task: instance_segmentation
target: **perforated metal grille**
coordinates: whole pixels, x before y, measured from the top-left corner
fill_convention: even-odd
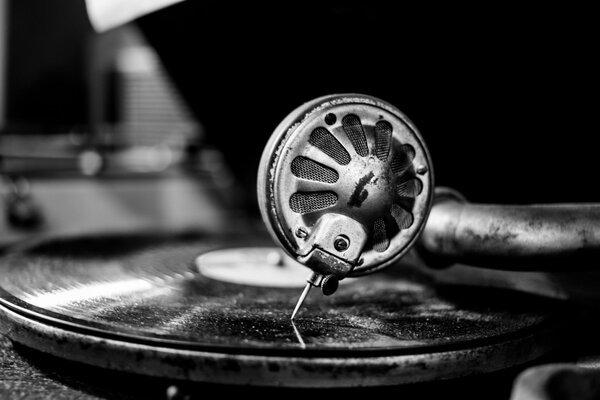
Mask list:
[[[407,197],[414,198],[418,196],[421,192],[423,187],[422,182],[418,178],[414,178],[403,182],[398,183],[396,187],[396,194],[400,197]]]
[[[336,183],[339,177],[338,173],[334,170],[306,157],[298,156],[292,161],[291,170],[294,175],[301,178],[310,180],[328,183]]]
[[[380,217],[374,221],[373,232],[373,249],[378,252],[383,252],[388,249],[390,242],[387,236],[385,223],[384,219]]]
[[[349,153],[331,133],[325,127],[319,127],[314,129],[309,138],[309,143],[314,146],[333,159],[340,165],[345,165],[349,164],[351,159]]]
[[[380,160],[385,161],[388,159],[391,141],[392,127],[390,123],[386,121],[378,121],[375,126],[375,148],[374,150],[375,154]]]
[[[357,154],[361,156],[367,156],[369,152],[366,139],[361,122],[358,116],[353,114],[349,114],[344,116],[342,120],[342,126],[345,132],[352,144]]]
[[[384,112],[369,114],[362,107],[360,110],[348,109],[337,114],[338,120],[320,118],[313,122],[322,126],[312,125],[311,130],[303,131],[296,152],[294,146],[289,146],[290,151],[285,154],[287,177],[283,173],[284,185],[288,206],[283,210],[291,225],[296,226],[299,220],[304,226],[312,226],[326,213],[341,213],[364,225],[367,235],[367,243],[364,251],[376,254],[366,256],[365,261],[372,257],[378,262],[394,252],[411,234],[422,216],[418,198],[426,188],[427,183],[417,176],[414,163],[418,147],[393,120],[383,117]],[[355,198],[360,198],[358,207],[353,206]],[[290,227],[286,232],[293,232]]]
[[[400,230],[409,228],[412,224],[414,218],[412,214],[396,204],[391,205],[390,213],[396,222]]]
[[[401,173],[411,166],[412,161],[415,156],[415,151],[413,147],[407,144],[405,144],[397,147],[394,155],[390,163],[390,166],[393,172],[397,174]]]
[[[338,196],[333,192],[312,192],[308,193],[302,192],[297,192],[292,195],[289,201],[291,210],[299,214],[303,214],[327,208],[337,203]]]

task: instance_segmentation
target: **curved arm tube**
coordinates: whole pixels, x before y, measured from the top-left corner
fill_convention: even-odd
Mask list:
[[[519,206],[471,204],[456,198],[440,198],[433,207],[419,242],[419,251],[424,256],[447,263],[459,262],[482,267],[515,270],[562,271],[589,270],[600,270],[600,204],[564,204]]]

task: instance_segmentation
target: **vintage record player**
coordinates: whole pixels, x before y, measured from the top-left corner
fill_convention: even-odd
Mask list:
[[[427,6],[424,11],[412,10],[407,2],[320,2],[239,3],[181,0],[60,0],[0,1],[0,399],[196,399],[214,397],[358,397],[498,399],[600,399],[599,298],[600,196],[595,179],[598,155],[595,97],[598,91],[596,13],[578,6],[492,7]]]
[[[360,94],[341,94],[321,97],[301,105],[279,124],[265,147],[258,176],[258,197],[263,225],[245,224],[241,219],[227,232],[146,228],[112,232],[36,235],[5,245],[0,260],[0,309],[2,393],[25,397],[96,398],[201,398],[208,394],[278,396],[390,395],[417,398],[448,395],[469,398],[523,399],[535,395],[598,393],[594,299],[598,277],[588,272],[590,260],[597,254],[599,217],[597,205],[512,206],[472,204],[455,190],[434,185],[434,163],[416,126],[396,107],[378,98]]]

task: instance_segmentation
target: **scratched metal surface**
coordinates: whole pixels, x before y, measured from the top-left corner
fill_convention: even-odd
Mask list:
[[[41,399],[89,400],[108,399],[121,400],[154,399],[161,400],[206,399],[208,394],[219,393],[220,397],[275,399],[280,399],[290,395],[311,398],[323,398],[355,396],[375,396],[411,399],[421,399],[445,397],[467,399],[507,400],[510,396],[512,383],[518,371],[504,371],[500,374],[490,374],[470,379],[394,387],[341,389],[324,391],[320,389],[277,389],[222,385],[193,384],[170,380],[143,377],[96,368],[55,358],[17,346],[5,337],[0,335],[0,399]]]
[[[351,280],[331,297],[323,296],[316,290],[309,296],[293,327],[288,318],[299,294],[299,289],[249,286],[213,280],[199,274],[194,261],[198,255],[210,249],[241,244],[240,240],[209,239],[201,236],[149,234],[56,239],[21,248],[0,257],[0,273],[1,303],[25,314],[34,313],[43,320],[63,322],[127,340],[168,343],[177,346],[246,353],[312,351],[319,353],[381,351],[387,354],[419,352],[422,348],[465,347],[484,341],[491,342],[532,330],[546,323],[556,312],[555,305],[529,296],[506,291],[468,287],[435,287],[413,270],[392,267],[389,272]],[[263,242],[258,238],[249,244]]]

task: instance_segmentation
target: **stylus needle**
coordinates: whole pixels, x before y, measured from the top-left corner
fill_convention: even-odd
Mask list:
[[[311,288],[312,284],[308,282],[305,287],[298,301],[292,314],[291,319],[293,320],[299,309],[302,305],[306,298]]]

